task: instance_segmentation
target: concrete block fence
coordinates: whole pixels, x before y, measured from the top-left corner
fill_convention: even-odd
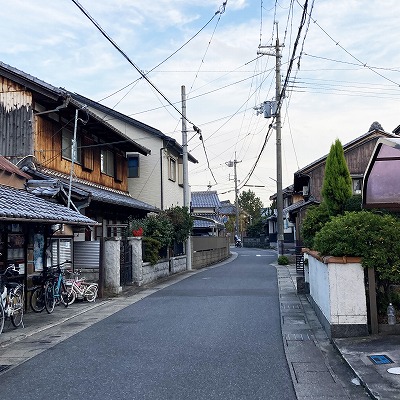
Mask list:
[[[187,259],[186,255],[160,260],[157,264],[153,265],[142,261],[142,241],[140,237],[130,237],[128,242],[131,249],[132,261],[132,284],[141,286],[178,273],[187,270]],[[227,238],[210,237],[205,241],[200,238],[196,238],[194,243],[192,255],[192,268],[201,268],[221,261],[229,257],[229,243]],[[122,288],[120,285],[120,244],[121,238],[110,238],[104,241],[104,273],[105,289],[107,293],[117,294],[121,292]]]

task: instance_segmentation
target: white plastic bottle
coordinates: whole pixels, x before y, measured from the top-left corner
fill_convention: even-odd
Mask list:
[[[389,302],[389,306],[387,308],[387,312],[388,324],[391,325],[395,325],[396,323],[396,316],[394,307],[391,302],[390,304]]]

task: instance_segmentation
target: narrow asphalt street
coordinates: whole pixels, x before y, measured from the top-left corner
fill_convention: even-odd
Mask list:
[[[228,261],[201,270],[187,271],[143,288],[129,287],[117,297],[103,299],[93,303],[79,302],[67,308],[57,307],[53,314],[29,312],[25,317],[25,328],[12,329],[9,322],[0,336],[0,383],[2,398],[17,395],[19,399],[53,399],[55,395],[68,399],[84,398],[91,399],[237,399],[358,400],[371,398],[356,377],[357,373],[346,364],[325,333],[305,295],[296,294],[296,267],[276,265],[276,252],[271,250],[249,249],[239,248]],[[395,396],[373,396],[373,398],[399,398]]]
[[[279,300],[276,268],[270,265],[276,258],[276,252],[245,249],[239,249],[239,256],[233,261],[214,268],[207,269],[160,290],[155,289],[152,294],[46,349],[34,357],[2,374],[0,379],[2,398],[17,396],[20,400],[30,398],[53,399],[55,395],[63,398],[112,399],[296,399],[284,351],[280,323]]]

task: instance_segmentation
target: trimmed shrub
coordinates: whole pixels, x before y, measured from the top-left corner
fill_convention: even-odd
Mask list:
[[[314,238],[317,232],[330,220],[330,216],[327,208],[325,203],[315,206],[310,207],[307,211],[307,213],[301,227],[301,233],[303,240],[304,246],[310,248],[314,248]]]
[[[361,256],[363,268],[375,268],[376,275],[378,311],[380,315],[385,315],[387,306],[391,298],[390,284],[400,284],[400,221],[395,216],[379,213],[381,214],[365,211],[358,212],[348,212],[343,215],[332,218],[316,235],[314,241],[314,249],[318,251],[323,255],[340,256]]]
[[[361,195],[357,194],[359,195],[354,195],[347,200],[344,206],[344,210],[347,211],[361,211],[362,209],[362,195]]]
[[[157,263],[160,258],[159,253],[161,248],[161,244],[158,240],[148,237],[144,237],[142,240],[143,257],[143,261],[148,262],[150,262],[153,266]]]
[[[280,256],[279,256],[277,261],[279,265],[288,265],[289,263],[289,258],[287,256],[283,255],[282,255]]]

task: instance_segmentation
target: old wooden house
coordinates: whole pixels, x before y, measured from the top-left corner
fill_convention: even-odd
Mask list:
[[[308,207],[314,204],[319,204],[322,200],[322,188],[324,177],[327,154],[312,163],[294,173],[293,194],[293,202],[288,211],[291,220],[294,224],[295,230],[295,236],[297,244],[301,246],[300,227]],[[393,138],[398,136],[392,133],[385,132],[379,124],[375,122],[371,126],[368,132],[348,143],[343,145],[344,154],[349,170],[352,181],[353,194],[361,195],[364,175],[374,149],[379,138]]]
[[[151,150],[151,154],[146,156],[136,151],[127,153],[128,167],[128,190],[133,197],[152,205],[162,210],[175,206],[183,206],[183,150],[181,145],[173,138],[164,134],[159,130],[155,128],[77,94],[70,94],[73,98],[89,107],[90,111],[124,133],[133,140],[140,140],[140,143]],[[188,153],[188,162],[197,163],[196,159]]]
[[[129,216],[142,217],[152,211],[158,211],[155,207],[134,198],[128,193],[128,163],[126,155],[130,151],[145,156],[150,154],[150,150],[127,136],[92,112],[82,103],[72,98],[66,90],[58,88],[0,62],[0,131],[2,138],[0,145],[0,153],[32,177],[27,186],[31,193],[62,203],[99,224],[93,229],[76,229],[69,231],[66,240],[55,243],[54,250],[58,259],[72,257],[79,267],[98,267],[99,257],[99,240],[103,237],[121,234],[121,228]]]
[[[46,263],[51,263],[52,253],[47,251],[51,249],[57,241],[66,239],[76,229],[95,226],[96,222],[76,211],[52,201],[47,200],[30,193],[26,188],[26,183],[31,177],[0,155],[0,274],[10,265],[17,267],[20,279],[27,283],[30,276],[42,270]]]

